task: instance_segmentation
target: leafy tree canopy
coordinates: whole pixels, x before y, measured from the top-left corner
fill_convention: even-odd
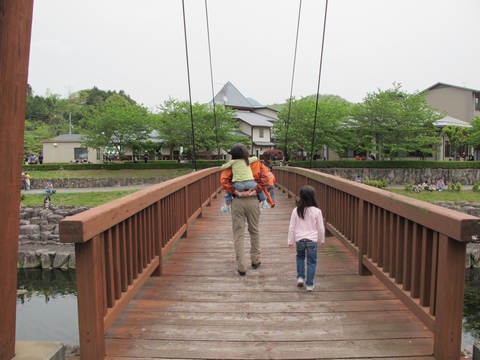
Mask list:
[[[313,145],[313,154],[326,146],[338,151],[347,146],[346,137],[347,130],[342,125],[348,117],[350,107],[349,103],[338,97],[326,96],[322,97],[317,103],[315,97],[310,96],[299,99],[293,98],[288,107],[284,107],[278,114],[279,120],[274,123],[274,132],[275,140],[281,144],[287,144],[286,152],[290,159],[292,154],[304,153],[311,154]]]
[[[417,93],[413,94],[408,94],[401,89],[401,84],[394,83],[392,89],[370,93],[365,97],[363,103],[357,104],[352,108],[352,116],[353,122],[350,123],[355,132],[363,151],[377,153],[377,159],[389,158],[393,159],[401,156],[405,156],[409,153],[419,151],[425,154],[435,154],[440,141],[438,137],[438,130],[434,127],[434,122],[444,117],[444,114],[437,113],[427,102],[424,94]]]
[[[232,110],[223,106],[215,105],[215,114],[213,105],[196,103],[192,104],[192,113],[190,113],[190,103],[187,101],[182,101],[171,98],[158,107],[159,112],[155,128],[160,134],[161,142],[166,146],[175,147],[183,147],[186,152],[193,153],[193,140],[195,143],[195,152],[205,151],[212,152],[212,150],[222,148],[229,148],[236,142],[245,141],[245,138],[238,135],[238,123],[233,119],[234,113]],[[192,137],[192,116],[193,120],[194,137]]]
[[[104,103],[94,107],[91,112],[85,114],[85,119],[86,129],[82,131],[82,143],[86,146],[92,148],[97,148],[101,147],[114,149],[119,154],[120,158],[124,156],[125,152],[137,148],[145,148],[146,143],[150,146],[151,133],[153,129],[154,121],[154,117],[144,108],[140,106],[132,104],[121,95],[115,94],[106,99]]]

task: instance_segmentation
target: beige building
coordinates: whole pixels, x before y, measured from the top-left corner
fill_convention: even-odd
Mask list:
[[[480,90],[473,89],[439,82],[422,91],[426,93],[426,99],[429,105],[441,112],[446,112],[448,116],[444,118],[453,123],[447,125],[460,126],[468,126],[475,116],[480,117]],[[461,156],[464,152],[468,155],[473,155],[476,160],[480,159],[480,149],[470,149],[465,146],[460,149],[458,154],[452,154],[447,136],[441,132],[440,136],[443,141],[438,154],[435,158],[439,160],[444,160]],[[443,119],[439,121],[442,123]],[[442,128],[442,126],[436,126]]]
[[[103,163],[103,154],[102,149],[95,149],[87,148],[81,145],[81,134],[63,134],[58,136],[55,140],[43,142],[43,154],[44,158],[43,163],[64,163],[75,162],[79,160],[99,164]]]
[[[470,123],[475,116],[480,116],[480,90],[477,90],[438,82],[435,84],[424,90],[424,92],[427,92],[426,99],[429,104],[440,112],[447,111],[448,116]]]

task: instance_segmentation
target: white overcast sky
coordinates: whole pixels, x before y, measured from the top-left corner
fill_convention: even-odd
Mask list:
[[[68,93],[96,86],[103,90],[123,90],[139,103],[153,109],[170,97],[182,100],[189,99],[182,0],[35,0],[34,8],[29,73],[29,82],[36,95],[45,95],[48,90],[67,98]],[[391,88],[393,82],[401,83],[404,90],[412,93],[440,82],[480,90],[480,39],[478,34],[480,0],[329,0],[328,5],[320,93],[338,95],[352,102],[359,102],[370,92]],[[283,102],[290,96],[297,24],[300,0],[207,0],[214,86],[215,95],[228,80],[245,96],[253,98],[264,105]],[[293,94],[297,98],[315,93],[317,89],[325,7],[325,0],[303,0],[293,88]],[[186,22],[192,101],[205,103],[212,98],[205,5],[205,0],[185,0]]]

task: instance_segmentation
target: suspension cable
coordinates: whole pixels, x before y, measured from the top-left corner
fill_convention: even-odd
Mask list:
[[[316,103],[314,119],[314,124],[312,138],[310,162],[310,170],[312,167],[312,163],[314,147],[316,128],[318,108],[319,97],[320,85],[322,67],[323,57],[324,45],[326,26],[327,15],[328,5],[328,0],[326,0],[325,9],[323,29],[322,42],[320,58],[319,71],[317,87],[316,98]]]
[[[300,0],[299,3],[299,7],[297,25],[296,37],[294,54],[293,65],[291,84],[288,111],[287,119],[285,125],[285,151],[284,158],[289,159],[287,148],[288,140],[288,132],[290,121],[291,108],[293,89],[295,71],[296,63],[297,50],[298,44],[298,40],[300,21],[301,14],[302,0]]]
[[[208,50],[209,54],[210,73],[211,83],[212,99],[213,109],[213,113],[215,133],[215,137],[217,148],[217,155],[219,161],[220,152],[220,149],[218,139],[218,132],[216,114],[216,107],[214,91],[214,83],[212,66],[211,45],[210,41],[209,20],[207,2],[207,0],[205,0],[206,27],[207,27]]]
[[[188,51],[187,36],[186,21],[184,0],[182,0],[183,17],[184,33],[185,42],[186,58],[187,75],[188,83],[189,101],[190,111],[191,125],[192,137],[193,159],[194,167],[194,171],[197,171],[196,154],[195,145],[194,126],[193,111],[191,91],[190,73],[189,66],[189,58]]]

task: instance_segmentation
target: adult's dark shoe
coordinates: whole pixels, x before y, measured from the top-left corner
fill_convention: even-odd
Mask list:
[[[256,262],[258,263],[252,263],[252,268],[255,269],[259,268],[261,264],[261,262]]]
[[[243,271],[238,270],[239,275],[241,276],[245,276],[246,274],[246,272],[241,272]]]

